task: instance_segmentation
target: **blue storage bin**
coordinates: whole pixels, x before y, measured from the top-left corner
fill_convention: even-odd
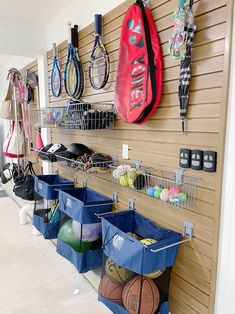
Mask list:
[[[123,307],[118,304],[115,303],[104,297],[100,294],[98,296],[98,300],[102,302],[104,304],[115,314],[128,314],[129,312]],[[169,304],[167,300],[166,302],[162,303],[159,310],[158,310],[157,314],[169,314]]]
[[[46,223],[43,221],[43,217],[39,215],[33,214],[33,224],[38,231],[42,234],[45,239],[56,239],[58,235],[60,225],[59,221],[55,223]]]
[[[82,188],[64,189],[59,191],[59,207],[61,211],[71,218],[78,221],[83,224],[87,224],[100,222],[100,219],[94,214],[100,214],[105,213],[111,211],[113,203],[113,200],[89,188],[86,187]]]
[[[127,211],[116,213],[111,213],[102,217],[102,230],[104,254],[112,259],[115,263],[136,273],[141,275],[154,272],[157,269],[164,269],[174,265],[178,250],[179,245],[174,246],[157,252],[152,251],[177,243],[181,240],[182,236],[181,234],[158,226],[153,222],[147,218],[141,215],[134,210],[127,210]],[[147,246],[127,234],[127,232],[133,232],[139,235],[143,238],[151,238],[156,240],[158,242]]]
[[[97,268],[101,267],[102,263],[102,249],[97,249],[93,250],[91,249],[87,250],[83,253],[79,253],[77,252],[70,246],[59,238],[57,240],[57,248],[56,250],[58,254],[59,254],[68,260],[75,266],[79,273],[84,273]]]
[[[37,193],[44,198],[48,200],[51,200],[58,199],[58,190],[62,188],[70,188],[74,187],[74,182],[63,178],[58,175],[40,175],[34,177],[34,188]]]

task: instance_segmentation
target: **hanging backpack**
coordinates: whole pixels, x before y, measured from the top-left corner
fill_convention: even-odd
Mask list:
[[[129,9],[126,14],[123,21],[120,40],[119,59],[116,78],[115,97],[115,107],[122,120],[128,123],[142,124],[146,122],[154,112],[160,102],[162,91],[162,58],[159,40],[156,28],[149,9],[145,7],[142,0],[137,0]]]

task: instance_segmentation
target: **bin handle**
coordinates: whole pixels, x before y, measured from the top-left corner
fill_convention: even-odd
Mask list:
[[[193,239],[188,238],[177,242],[163,247],[155,250],[151,249],[151,252],[156,253],[161,252],[159,251],[165,250],[172,247],[188,242],[192,240]],[[148,246],[143,245],[147,248]]]
[[[113,202],[109,203],[102,203],[91,205],[83,205],[83,207],[87,208],[88,207],[92,207],[107,206],[112,205],[115,203]]]

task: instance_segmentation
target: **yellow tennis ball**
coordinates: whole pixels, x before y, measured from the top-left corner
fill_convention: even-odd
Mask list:
[[[122,186],[128,186],[129,185],[128,180],[128,176],[126,175],[122,175],[121,177],[120,175],[119,182]]]
[[[146,245],[151,245],[158,242],[157,241],[157,240],[149,238],[145,238],[146,239],[142,239],[140,242]]]

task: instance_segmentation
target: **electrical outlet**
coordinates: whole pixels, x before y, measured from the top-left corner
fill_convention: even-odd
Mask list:
[[[123,159],[128,159],[129,158],[128,155],[129,151],[128,144],[123,144],[122,147],[122,155]]]

